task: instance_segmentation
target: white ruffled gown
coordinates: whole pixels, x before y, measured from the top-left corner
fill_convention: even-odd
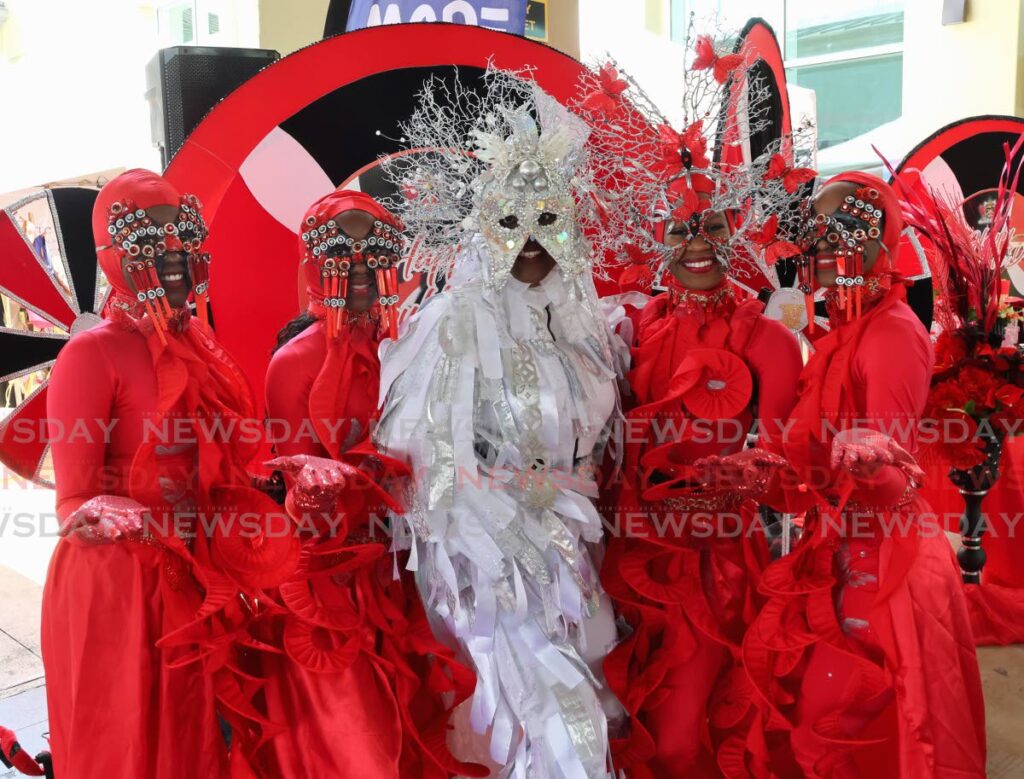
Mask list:
[[[409,568],[417,570],[417,582],[437,632],[446,634],[468,655],[479,677],[469,716],[472,731],[488,741],[497,776],[521,779],[588,779],[611,776],[608,769],[608,712],[618,713],[618,703],[602,688],[601,662],[615,641],[614,615],[597,577],[603,523],[593,503],[598,488],[587,466],[599,455],[617,418],[616,362],[623,354],[598,307],[591,280],[566,283],[559,268],[533,289],[511,277],[497,292],[480,280],[485,248],[478,240],[467,249],[453,283],[420,311],[398,341],[383,348],[381,392],[385,401],[376,441],[393,456],[406,456],[416,472],[405,528],[412,536]]]

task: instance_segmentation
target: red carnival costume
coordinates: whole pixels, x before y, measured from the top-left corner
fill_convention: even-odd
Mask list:
[[[296,476],[287,503],[295,518],[314,517],[316,526],[306,534],[299,574],[279,589],[280,609],[271,613],[275,643],[282,642],[284,653],[268,662],[266,696],[270,719],[288,724],[288,730],[273,739],[265,767],[268,776],[296,779],[311,777],[352,778],[447,777],[457,773],[473,775],[476,767],[455,762],[445,744],[450,708],[473,692],[473,676],[432,633],[413,581],[395,578],[388,538],[379,522],[387,508],[401,510],[374,482],[383,465],[397,465],[377,454],[365,439],[376,412],[380,367],[377,351],[382,332],[396,325],[396,266],[401,251],[400,222],[370,196],[339,190],[311,206],[302,227],[304,265],[310,313],[317,321],[277,351],[268,368],[266,387],[268,416],[287,433],[274,444],[280,458],[272,463]],[[349,269],[362,261],[377,272],[378,305],[362,314],[345,310]],[[355,241],[333,220],[347,211],[365,211],[376,220],[368,237]],[[327,521],[334,516],[342,521],[333,531]]]
[[[754,775],[762,777],[899,777],[903,779],[960,779],[985,775],[984,705],[965,599],[950,544],[929,518],[928,507],[914,492],[922,476],[914,461],[918,423],[925,406],[933,360],[930,338],[907,304],[903,285],[892,283],[890,248],[897,245],[903,224],[896,194],[875,176],[847,172],[827,183],[850,181],[862,187],[839,210],[881,230],[882,247],[875,265],[863,277],[859,319],[854,305],[841,305],[843,285],[827,293],[833,330],[815,344],[816,350],[801,377],[799,400],[781,449],[796,473],[784,496],[773,499],[780,509],[808,510],[803,536],[793,553],[770,564],[760,587],[769,600],[744,640],[744,660],[751,680],[769,708],[769,727],[789,729],[796,766],[767,757],[762,742],[748,739]],[[817,220],[832,244],[852,247],[859,256],[873,229],[844,235],[843,221],[820,215]]]
[[[247,676],[235,674],[248,616],[239,592],[279,582],[293,568],[298,549],[290,535],[259,547],[232,530],[236,510],[244,509],[259,517],[274,504],[250,487],[245,467],[259,443],[260,427],[244,425],[255,420],[247,381],[201,322],[168,305],[159,271],[166,251],[186,255],[192,280],[202,279],[208,259],[200,250],[206,231],[194,197],[182,197],[158,175],[133,169],[104,187],[93,210],[100,264],[112,288],[105,322],[73,337],[53,368],[48,404],[62,538],[51,561],[43,598],[42,637],[55,774],[63,779],[116,776],[152,779],[227,776],[230,755],[217,718],[232,726],[232,775],[243,776],[243,753],[250,752],[266,724],[250,704],[256,689]],[[157,226],[146,209],[170,205],[178,210],[177,220]],[[221,421],[231,433],[206,435],[203,422]],[[206,286],[201,280],[191,289],[203,308]],[[199,533],[202,519],[214,516],[224,521]]]
[[[738,493],[686,494],[694,476],[671,483],[666,480],[702,456],[739,452],[756,417],[762,434],[788,415],[796,399],[796,382],[802,364],[796,338],[782,325],[763,316],[760,301],[738,302],[731,281],[707,292],[685,289],[672,277],[668,293],[652,299],[641,314],[630,379],[635,405],[628,413],[625,483],[618,504],[618,517],[644,517],[644,533],[631,523],[610,541],[601,577],[619,612],[635,630],[605,661],[609,683],[632,717],[631,733],[619,762],[634,776],[675,777],[721,776],[714,753],[743,719],[752,697],[741,672],[737,672],[742,634],[757,612],[755,593],[760,573],[769,553],[755,504]],[[671,517],[673,524],[659,532],[655,523]],[[728,766],[728,755],[720,753],[717,759]]]
[[[630,715],[628,734],[614,744],[617,767],[638,778],[735,776],[743,761],[743,739],[755,714],[752,691],[742,669],[740,648],[744,632],[758,611],[757,585],[770,553],[757,505],[740,490],[704,490],[695,461],[741,452],[755,423],[762,439],[779,436],[778,422],[790,416],[802,363],[798,341],[787,327],[764,316],[759,300],[738,301],[737,287],[726,276],[767,278],[766,249],[779,240],[778,225],[813,170],[787,167],[780,141],[747,166],[732,166],[711,160],[740,158],[746,133],[761,128],[766,95],[747,75],[753,59],[744,51],[727,53],[707,36],[698,36],[685,84],[687,117],[678,133],[637,85],[611,63],[584,78],[581,110],[593,129],[589,144],[610,186],[619,189],[622,202],[609,204],[607,215],[621,241],[620,254],[635,263],[620,278],[626,288],[648,286],[659,271],[669,291],[649,300],[638,316],[629,378],[633,399],[625,401],[627,424],[623,481],[615,506],[619,533],[611,536],[600,576],[619,613],[633,630],[604,662],[609,684]],[[714,151],[705,131],[717,133]]]

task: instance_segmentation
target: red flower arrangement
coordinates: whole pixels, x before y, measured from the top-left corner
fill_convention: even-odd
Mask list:
[[[969,327],[940,333],[936,345],[936,365],[924,418],[938,422],[940,432],[949,433],[938,437],[934,445],[953,468],[963,470],[982,465],[987,459],[986,445],[992,436],[1000,439],[1024,427],[1024,356],[1019,346],[993,346],[980,328]],[[954,430],[946,423],[952,419],[961,424]]]

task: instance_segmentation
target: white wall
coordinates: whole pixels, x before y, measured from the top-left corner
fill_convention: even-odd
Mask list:
[[[661,14],[654,14],[655,18],[650,20],[640,0],[579,0],[580,36],[581,59],[584,63],[592,66],[600,63],[609,55],[642,86],[669,120],[679,123],[682,113],[684,48],[668,40],[667,30],[651,32],[651,22],[661,22]]]

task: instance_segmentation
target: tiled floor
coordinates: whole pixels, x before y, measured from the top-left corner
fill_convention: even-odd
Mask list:
[[[45,691],[39,641],[39,618],[42,588],[37,584],[5,567],[0,566],[0,725],[15,730],[24,749],[33,755],[46,748],[44,734],[47,729]],[[0,768],[0,779],[21,775]]]
[[[1017,645],[1009,647],[986,647],[979,649],[979,661],[981,666],[986,702],[986,715],[989,752],[988,759],[988,779],[1022,779],[1024,775],[1024,646]]]
[[[0,566],[0,698],[6,697],[5,691],[30,687],[33,683],[41,684],[43,672],[39,642],[39,619],[42,590],[38,585],[6,568]]]
[[[47,731],[45,691],[40,679],[34,687],[3,698],[4,693],[0,691],[0,724],[15,731],[24,750],[33,756],[48,747],[44,735]],[[0,768],[0,779],[5,779],[23,776],[16,771]]]

